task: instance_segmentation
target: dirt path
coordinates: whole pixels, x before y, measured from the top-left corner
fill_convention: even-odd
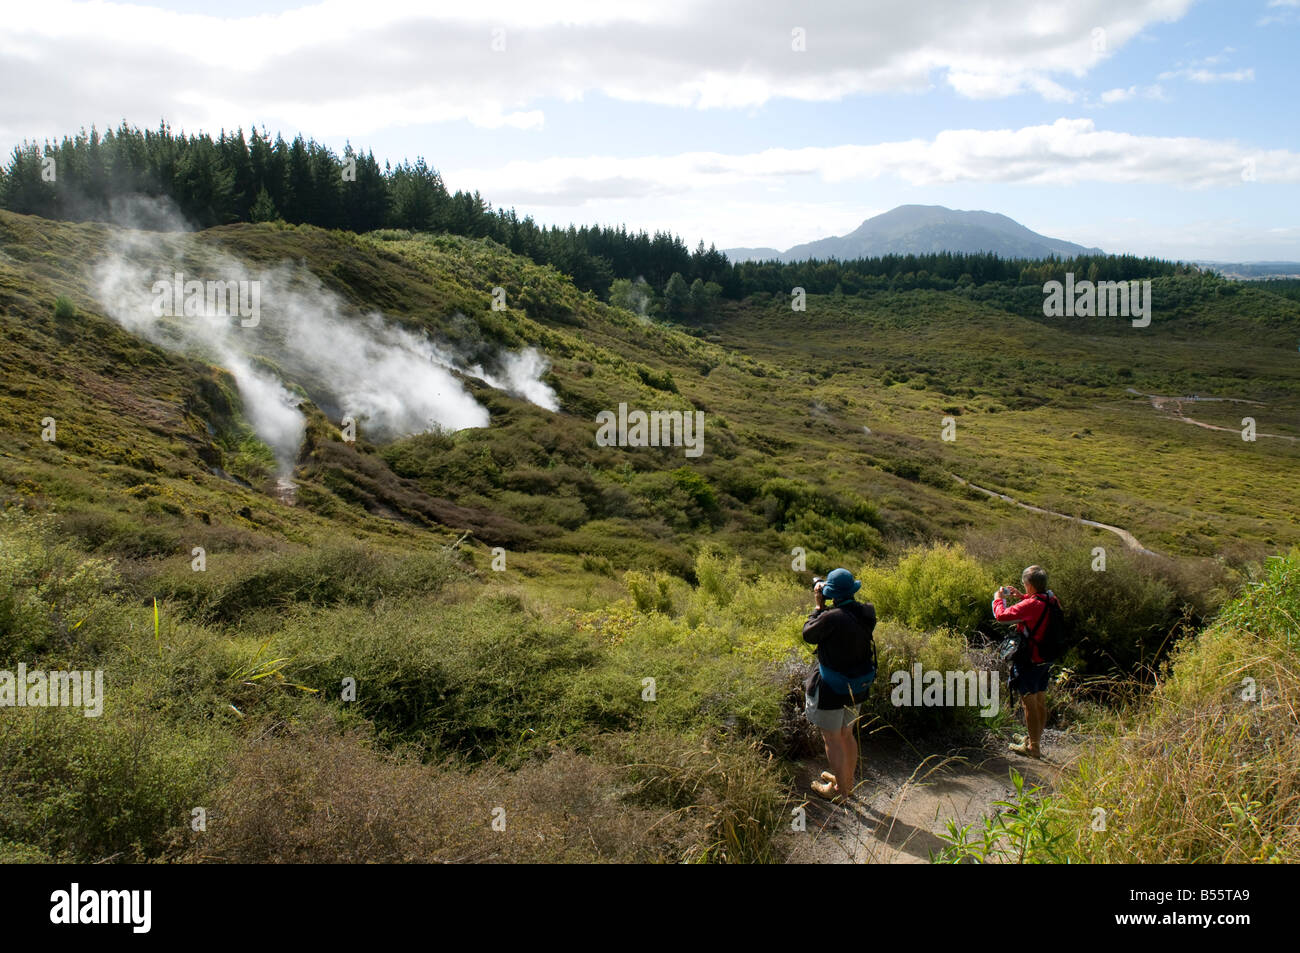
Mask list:
[[[1126,389],[1128,393],[1148,398],[1157,412],[1164,414],[1175,420],[1213,431],[1241,434],[1240,428],[1220,426],[1197,420],[1185,415],[1182,408],[1183,403],[1212,402],[1228,402],[1263,407],[1268,405],[1255,401],[1233,398],[1191,396],[1177,397],[1146,394],[1130,387]],[[1267,433],[1256,431],[1255,436],[1297,442],[1296,436]]]
[[[950,472],[950,477],[960,484],[992,497],[997,498],[1031,512],[1067,519],[1088,526],[1105,530],[1116,534],[1130,548],[1142,554],[1159,556],[1160,554],[1143,546],[1131,532],[1118,526],[1073,516],[1022,502],[1010,496],[974,484]]]
[[[1014,766],[1031,784],[1053,785],[1074,749],[1063,734],[1049,730],[1043,738],[1046,757],[1042,762],[977,748],[956,749],[943,754],[925,755],[873,745],[865,751],[861,762],[864,776],[851,803],[839,807],[810,794],[801,805],[806,812],[806,831],[781,834],[790,850],[789,863],[926,863],[947,845],[938,835],[946,833],[948,820],[978,826],[997,811],[994,802],[1013,797],[1010,769]],[[802,762],[798,779],[799,791],[806,792],[825,766],[821,761]]]

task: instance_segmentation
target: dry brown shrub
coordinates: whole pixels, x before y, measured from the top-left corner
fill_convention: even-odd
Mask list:
[[[570,751],[555,751],[550,757],[512,772],[490,764],[471,769],[422,763],[413,757],[378,750],[363,731],[340,731],[323,721],[252,738],[233,760],[231,776],[208,808],[207,831],[186,834],[177,858],[189,862],[282,863],[521,862],[645,862],[678,860],[703,833],[692,819],[623,802],[619,768]],[[494,811],[504,809],[504,830],[493,829]]]

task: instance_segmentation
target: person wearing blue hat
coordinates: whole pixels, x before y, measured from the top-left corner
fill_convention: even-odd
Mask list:
[[[852,795],[859,750],[853,731],[859,707],[876,675],[876,658],[873,636],[877,616],[871,603],[859,603],[854,597],[862,585],[847,569],[837,568],[824,579],[814,581],[815,608],[802,628],[804,641],[815,646],[816,663],[805,683],[806,718],[822,730],[830,769],[812,787],[813,791],[826,799],[842,801]],[[827,599],[833,601],[833,607],[827,608]]]

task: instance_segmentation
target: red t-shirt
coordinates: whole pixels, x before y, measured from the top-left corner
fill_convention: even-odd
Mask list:
[[[1031,664],[1040,664],[1045,661],[1038,650],[1046,623],[1043,619],[1049,600],[1055,599],[1054,595],[1041,593],[1026,597],[1011,606],[1005,605],[1000,591],[993,601],[993,610],[995,619],[1000,622],[1016,622],[1021,633],[1030,637],[1031,647]]]

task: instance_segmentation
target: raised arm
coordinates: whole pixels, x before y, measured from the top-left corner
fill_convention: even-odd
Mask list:
[[[810,615],[804,625],[802,631],[803,638],[807,643],[817,645],[832,629],[827,620],[827,610],[823,608],[817,608]]]

